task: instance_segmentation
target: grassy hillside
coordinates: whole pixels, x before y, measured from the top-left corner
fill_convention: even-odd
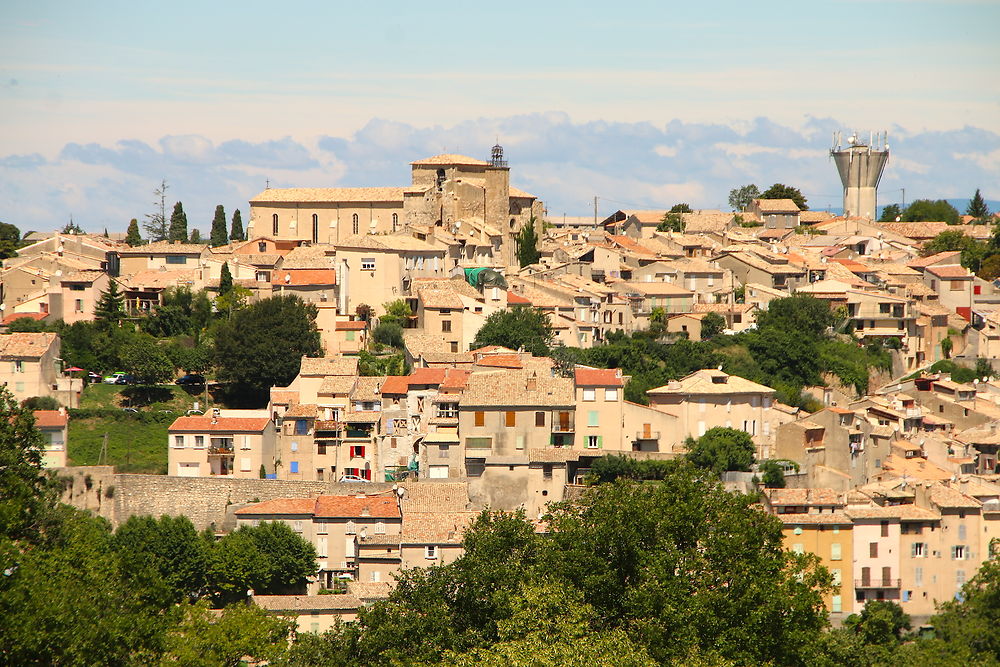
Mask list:
[[[127,387],[114,385],[92,384],[85,389],[81,398],[80,409],[71,411],[68,441],[69,465],[94,465],[100,463],[115,465],[120,472],[166,474],[167,468],[168,428],[175,418],[193,407],[193,401],[199,401],[201,410],[206,408],[204,394],[192,394],[183,388],[171,385],[152,387]],[[108,437],[106,459],[98,461],[105,433]],[[135,407],[139,413],[123,411],[122,407]]]

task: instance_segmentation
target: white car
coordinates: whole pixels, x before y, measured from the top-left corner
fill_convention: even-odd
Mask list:
[[[370,481],[356,475],[342,475],[338,482],[342,483],[347,482],[356,482],[369,483]]]
[[[119,379],[124,377],[127,374],[123,372],[117,372],[113,374],[103,378],[103,383],[108,384],[124,384],[124,382],[119,382]]]

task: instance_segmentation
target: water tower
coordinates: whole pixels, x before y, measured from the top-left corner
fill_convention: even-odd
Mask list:
[[[834,136],[834,145],[830,153],[836,164],[844,189],[843,207],[845,216],[875,219],[877,200],[876,192],[878,183],[888,159],[889,151],[886,132],[870,134],[869,141],[866,145],[854,132],[847,140],[847,147],[842,147],[841,133],[837,132]]]

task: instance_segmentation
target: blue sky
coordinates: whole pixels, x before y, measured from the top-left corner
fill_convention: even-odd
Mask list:
[[[151,211],[152,190],[162,177],[171,185],[167,198],[184,202],[191,224],[207,230],[216,203],[240,208],[269,181],[275,186],[406,185],[408,161],[446,150],[484,157],[498,135],[511,161],[513,182],[546,200],[551,214],[587,214],[597,194],[604,212],[621,206],[656,207],[686,201],[697,207],[722,207],[729,189],[747,182],[798,184],[816,207],[838,206],[838,179],[825,153],[834,129],[889,130],[893,153],[881,189],[883,203],[901,197],[962,197],[981,187],[988,198],[1000,200],[1000,2],[526,2],[419,5],[412,3],[133,3],[8,2],[0,6],[0,218],[26,229],[53,229],[72,217],[88,229],[122,230],[129,219]]]

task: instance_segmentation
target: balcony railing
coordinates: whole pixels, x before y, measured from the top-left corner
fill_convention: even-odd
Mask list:
[[[635,440],[658,440],[660,437],[660,431],[637,431]]]
[[[859,579],[855,580],[855,589],[898,589],[901,585],[901,580],[898,578],[878,578],[876,579]]]
[[[234,456],[234,447],[231,445],[211,445],[208,449],[208,456]]]

